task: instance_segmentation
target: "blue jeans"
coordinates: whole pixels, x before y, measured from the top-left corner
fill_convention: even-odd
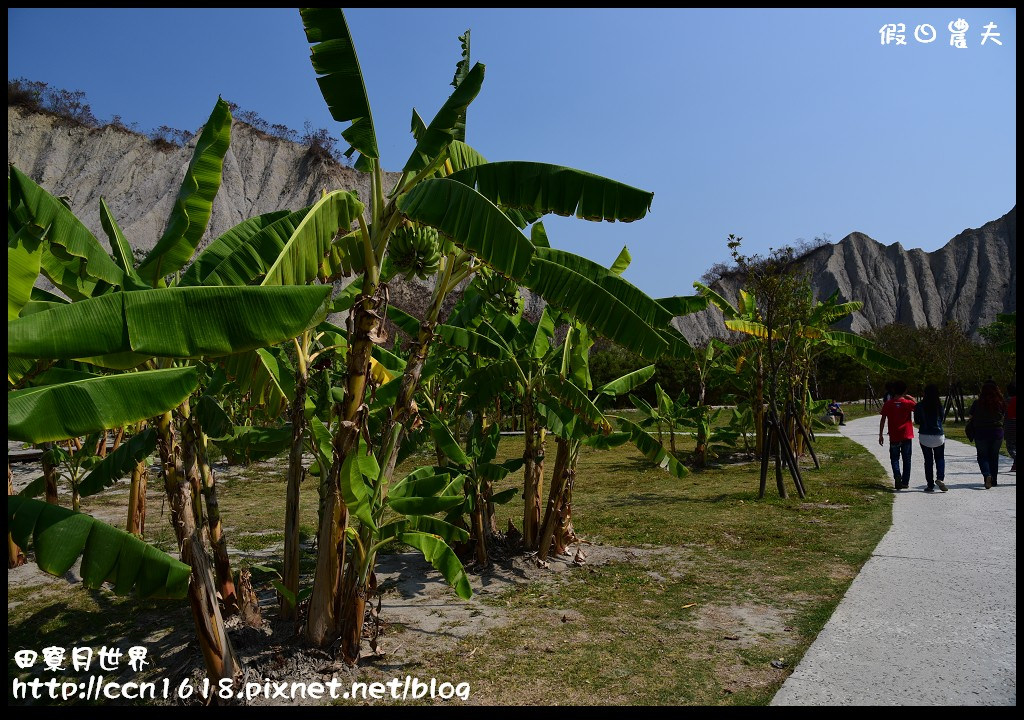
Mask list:
[[[910,476],[912,451],[913,443],[911,439],[897,442],[890,441],[889,453],[892,466],[894,480],[897,484],[908,485]],[[900,468],[900,460],[902,456],[903,471]]]
[[[994,483],[997,479],[999,460],[999,451],[1002,444],[1002,438],[991,439],[979,439],[976,440],[977,457],[980,470],[983,476],[991,477]]]
[[[922,445],[921,447],[924,457],[924,466],[927,483],[930,488],[933,484],[933,459],[934,461],[934,470],[937,478],[940,482],[944,480],[944,444],[933,448]]]

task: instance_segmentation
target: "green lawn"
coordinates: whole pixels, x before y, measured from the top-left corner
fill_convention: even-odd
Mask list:
[[[575,489],[573,519],[585,554],[613,558],[556,574],[539,571],[478,598],[504,614],[507,622],[425,654],[415,664],[416,673],[470,682],[474,704],[766,704],[819,631],[891,522],[891,499],[884,470],[864,449],[844,438],[821,438],[816,446],[824,468],[804,472],[809,498],[778,499],[771,481],[767,498],[758,501],[756,466],[749,462],[694,472],[680,480],[652,467],[630,445],[607,452],[583,449]],[[116,638],[157,643],[174,628],[190,628],[191,619],[185,603],[139,602],[52,579],[14,587],[9,576],[9,647],[41,648],[48,644],[103,645]],[[283,465],[268,462],[221,478],[220,501],[229,547],[239,552],[234,561],[278,565],[285,500]],[[157,478],[150,479],[148,537],[170,549],[171,536]],[[120,519],[126,497],[109,492],[83,501],[83,509]],[[308,536],[316,524],[317,501],[311,482],[303,485],[302,526]],[[499,507],[498,527],[521,520],[521,503]],[[522,453],[522,437],[503,438],[500,455],[511,458]],[[187,647],[165,649],[177,667],[196,654],[194,643]],[[308,551],[302,560],[307,583],[315,558]],[[495,490],[520,485],[516,474]],[[257,574],[257,582],[266,589],[269,576]],[[9,678],[19,673],[9,657]],[[782,659],[782,670],[770,664]]]

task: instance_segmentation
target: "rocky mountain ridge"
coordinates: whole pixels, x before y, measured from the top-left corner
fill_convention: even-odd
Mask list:
[[[823,298],[838,288],[842,300],[863,300],[865,308],[846,320],[844,329],[860,332],[894,322],[936,327],[953,320],[975,335],[978,327],[993,321],[997,313],[1016,310],[1016,217],[1014,208],[1006,215],[975,230],[966,230],[937,251],[905,250],[897,243],[885,246],[860,233],[852,233],[837,244],[819,247],[800,260],[810,272],[816,297]],[[160,148],[146,137],[112,127],[90,130],[52,115],[8,107],[8,160],[53,194],[66,197],[77,215],[103,241],[98,199],[104,197],[132,246],[141,252],[152,248],[161,234],[191,156],[195,140],[184,148]],[[350,188],[366,203],[369,196],[369,179],[352,169],[325,161],[302,145],[266,135],[237,121],[233,126],[231,144],[224,161],[224,175],[203,244],[247,218],[280,209],[295,209],[315,202],[323,189]],[[694,344],[726,333],[719,310],[715,309],[676,319],[677,325]],[[393,282],[392,301],[413,311],[427,300],[428,290],[420,282]],[[741,283],[738,278],[724,278],[714,288],[732,302]],[[528,296],[527,306],[537,312],[543,301]],[[388,190],[397,181],[398,173],[387,173]]]
[[[840,301],[862,301],[864,307],[835,326],[840,329],[861,333],[876,327],[897,323],[920,327],[941,327],[949,322],[956,322],[969,334],[978,337],[978,328],[994,321],[997,314],[1016,310],[1016,210],[1015,206],[1007,214],[976,229],[966,229],[937,251],[907,250],[897,243],[886,246],[859,232],[851,233],[838,243],[817,247],[799,260],[800,267],[809,273],[815,297],[822,300],[838,289]],[[722,313],[715,307],[705,311],[676,319],[677,327],[693,342],[700,343],[711,337],[726,337]],[[743,283],[739,276],[727,276],[711,286],[728,301],[734,302]]]

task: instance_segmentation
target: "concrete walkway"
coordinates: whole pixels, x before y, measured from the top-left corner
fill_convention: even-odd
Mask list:
[[[945,444],[947,493],[924,494],[923,454],[915,438],[910,487],[894,498],[893,523],[798,666],[777,693],[771,705],[1016,705],[1016,474],[1007,474],[1011,461],[1001,457],[999,487],[986,491],[977,464],[975,446],[949,440]],[[878,416],[848,422],[842,433],[868,448],[891,476],[888,448],[878,446]]]

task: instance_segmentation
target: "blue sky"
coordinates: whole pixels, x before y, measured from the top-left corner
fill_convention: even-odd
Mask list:
[[[655,192],[651,215],[630,225],[551,218],[545,222],[553,244],[608,265],[625,244],[635,260],[625,276],[653,296],[692,294],[692,282],[715,262],[727,260],[726,236],[740,234],[747,254],[828,233],[834,243],[856,230],[886,244],[936,250],[958,233],[1002,216],[1016,203],[1016,15],[1013,9],[622,10],[466,9],[353,9],[346,13],[361,62],[386,170],[399,170],[413,148],[408,122],[413,106],[428,121],[447,97],[459,51],[458,34],[471,27],[472,59],[487,65],[483,89],[470,109],[467,141],[491,160],[538,160],[585,169]],[[274,122],[301,130],[306,120],[340,135],[318,91],[298,11],[291,9],[192,9],[141,10],[8,9],[8,78],[22,77],[84,92],[101,121],[116,114],[147,129],[162,125],[194,130],[204,122],[219,95]],[[882,45],[881,27],[904,22],[906,45]],[[949,22],[966,20],[966,49],[950,46]],[[938,32],[930,44],[916,41],[913,29],[927,23]],[[989,22],[1003,45],[980,42]]]

